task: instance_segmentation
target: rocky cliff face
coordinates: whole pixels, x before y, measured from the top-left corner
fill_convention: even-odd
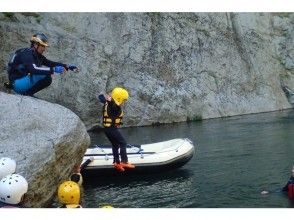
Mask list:
[[[31,35],[36,32],[42,32],[49,36],[51,46],[46,53],[47,58],[68,63],[75,63],[81,67],[81,73],[69,73],[61,77],[55,76],[52,86],[36,95],[43,99],[61,104],[73,110],[85,123],[88,129],[98,124],[101,113],[101,107],[96,98],[99,92],[110,92],[114,86],[125,86],[130,93],[130,98],[125,107],[125,126],[149,125],[156,123],[166,123],[237,115],[286,109],[291,107],[283,91],[282,85],[294,90],[293,32],[294,13],[128,13],[0,13],[0,64],[1,70],[0,81],[5,81],[5,67],[10,52],[20,47],[27,47]]]
[[[29,186],[24,205],[27,207],[46,207],[56,195],[58,186],[62,181],[67,180],[72,172],[73,166],[80,163],[85,152],[90,143],[90,138],[84,125],[77,115],[62,106],[33,98],[17,95],[11,95],[0,92],[0,150],[0,157],[9,157],[14,159],[17,163],[17,168],[16,172],[22,175],[27,179]]]

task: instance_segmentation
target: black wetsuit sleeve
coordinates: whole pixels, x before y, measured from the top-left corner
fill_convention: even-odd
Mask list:
[[[22,54],[21,60],[22,58],[22,63],[24,64],[26,69],[29,72],[27,73],[38,75],[48,75],[53,74],[53,68],[47,67],[41,67],[37,66],[37,65],[33,56],[33,53],[30,51],[25,52],[27,53]]]
[[[42,63],[42,64],[49,67],[62,66],[66,68],[67,68],[67,65],[59,62],[56,62],[49,60],[44,56],[42,56],[42,60],[43,58]]]
[[[101,103],[105,104],[106,103],[106,99],[104,95],[103,94],[99,94],[101,95],[98,95],[98,98]]]
[[[109,109],[109,112],[110,116],[116,117],[121,114],[121,109],[118,105],[117,106],[113,100],[109,101],[107,101],[104,95],[102,94],[101,93],[98,97],[99,101],[104,104],[107,102],[108,102]]]
[[[83,169],[90,163],[92,162],[90,161],[92,160],[88,159],[83,163],[82,163],[80,167],[81,173]]]

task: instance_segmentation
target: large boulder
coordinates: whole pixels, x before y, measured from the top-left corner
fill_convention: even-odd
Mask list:
[[[85,152],[90,143],[90,138],[83,123],[78,116],[68,109],[62,106],[30,97],[16,95],[12,95],[0,92],[0,152],[0,157],[9,157],[15,159],[17,163],[17,173],[21,174],[28,180],[29,188],[25,201],[25,206],[30,207],[45,207],[49,205],[52,199],[56,194],[57,188],[60,182],[68,178],[72,171],[74,165],[80,163]]]

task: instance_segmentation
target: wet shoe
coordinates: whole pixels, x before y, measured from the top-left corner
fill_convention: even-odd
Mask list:
[[[126,171],[125,170],[120,162],[119,164],[117,163],[113,163],[114,168],[120,172]]]
[[[128,163],[121,163],[122,167],[125,168],[132,169],[136,167],[132,164],[127,162]]]

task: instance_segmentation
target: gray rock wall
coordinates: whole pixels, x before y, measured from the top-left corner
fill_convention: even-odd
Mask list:
[[[77,114],[89,128],[99,124],[101,109],[96,97],[99,92],[110,92],[114,86],[125,86],[130,93],[130,98],[125,107],[125,126],[135,126],[211,118],[280,110],[291,107],[281,87],[285,85],[294,90],[293,65],[293,27],[294,17],[293,13],[36,13],[15,13],[7,15],[2,13],[0,17],[0,67],[4,68],[10,52],[17,48],[27,46],[31,33],[42,32],[49,36],[51,46],[47,51],[47,58],[64,62],[78,64],[81,68],[81,73],[69,73],[61,77],[56,76],[51,86],[37,95],[43,99],[66,106]],[[0,81],[6,78],[4,70],[0,75]]]
[[[84,125],[77,115],[62,106],[33,98],[29,97],[7,94],[0,91],[0,157],[9,157],[15,159],[17,163],[17,168],[16,172],[22,175],[27,179],[29,186],[24,205],[28,207],[46,207],[56,195],[57,189],[61,181],[68,180],[69,176],[72,172],[73,166],[80,163],[85,152],[90,143],[90,138]]]

